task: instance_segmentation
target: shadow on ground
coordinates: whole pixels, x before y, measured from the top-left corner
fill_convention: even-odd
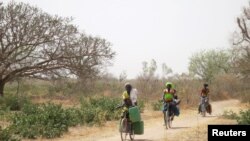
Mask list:
[[[207,115],[204,117],[200,116],[203,118],[209,118],[216,117],[220,117],[216,115]]]
[[[136,139],[133,141],[152,141],[154,140],[144,139]]]
[[[170,131],[172,129],[183,129],[192,128],[190,127],[171,127]]]

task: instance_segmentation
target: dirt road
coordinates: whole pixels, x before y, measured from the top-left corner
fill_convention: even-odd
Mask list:
[[[159,111],[154,112],[146,111],[141,115],[145,125],[144,128],[144,135],[135,135],[135,141],[162,141],[166,140],[170,141],[178,139],[179,140],[184,140],[185,134],[189,134],[189,132],[203,125],[204,126],[211,123],[219,117],[226,110],[231,110],[235,111],[239,110],[240,101],[235,100],[228,100],[226,101],[212,102],[213,114],[205,117],[201,117],[201,115],[197,114],[197,109],[193,109],[182,111],[180,116],[175,118],[173,122],[173,128],[167,130],[163,125],[163,120],[162,113]],[[107,126],[103,127],[96,127],[82,128],[82,127],[70,129],[70,132],[65,135],[61,138],[53,140],[60,141],[67,141],[71,140],[78,141],[120,141],[120,135],[118,131],[118,122],[112,122],[107,124]],[[199,133],[196,135],[199,136]]]

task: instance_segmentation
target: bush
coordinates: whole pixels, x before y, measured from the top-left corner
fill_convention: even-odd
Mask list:
[[[91,125],[95,124],[102,125],[105,121],[109,120],[118,119],[120,116],[120,111],[114,111],[114,109],[118,104],[120,100],[112,98],[104,97],[92,97],[94,98],[81,99],[81,107],[78,108],[74,107],[64,109],[61,105],[58,105],[50,103],[40,105],[27,102],[23,105],[20,112],[15,112],[11,117],[11,125],[2,132],[1,133],[2,137],[7,138],[11,138],[12,135],[18,135],[24,138],[29,138],[34,139],[40,137],[49,138],[60,137],[64,132],[68,131],[68,127],[75,126],[80,124],[84,124]]]
[[[139,100],[138,103],[138,105],[140,112],[144,112],[145,105],[145,101],[143,100]]]
[[[151,105],[154,111],[158,111],[162,110],[162,105],[163,105],[161,100],[160,100],[156,102],[153,102]]]
[[[0,141],[20,141],[21,140],[18,136],[14,136],[12,132],[9,128],[3,129],[2,128],[0,125]]]
[[[232,111],[225,111],[222,116],[226,118],[231,119],[237,120],[237,123],[241,125],[250,125],[250,109],[249,109],[245,111],[240,111],[239,115],[238,115]]]
[[[84,124],[84,115],[82,111],[78,108],[67,108],[69,109],[65,109],[65,113],[67,117],[68,120],[69,118],[68,125],[69,126],[75,126],[79,124],[82,124],[80,125]]]
[[[85,123],[92,124],[93,122],[99,124],[101,124],[107,120],[108,121],[115,119],[118,119],[120,116],[120,112],[118,111],[114,111],[114,108],[120,103],[120,99],[116,98],[102,97],[91,97],[93,98],[85,99],[81,99],[81,111],[83,112],[84,118]]]
[[[249,95],[250,91],[249,89],[248,91],[244,91],[240,92],[241,100],[243,102],[249,102],[250,100],[250,93]]]
[[[236,120],[238,117],[238,115],[234,112],[230,110],[231,111],[224,111],[224,113],[222,115],[223,117],[228,119],[232,119]]]
[[[243,125],[250,125],[250,109],[249,109],[245,111],[240,111],[239,117],[237,119],[238,124]]]
[[[0,98],[0,109],[7,110],[5,109],[10,109],[12,111],[18,111],[22,109],[20,108],[22,108],[24,104],[29,102],[27,98],[25,97],[13,95],[7,95],[9,96],[1,97]]]
[[[50,103],[38,105],[39,104],[33,104],[28,101],[19,103],[20,99],[9,97],[7,101],[1,99],[5,104],[1,103],[1,106],[4,105],[4,107],[10,107],[15,104],[21,105],[19,108],[5,108],[8,109],[17,109],[22,111],[16,112],[10,112],[1,110],[0,114],[6,115],[7,114],[10,121],[11,125],[0,132],[1,137],[0,140],[6,140],[19,139],[17,138],[13,138],[15,134],[15,136],[19,136],[23,138],[28,138],[35,139],[39,137],[49,138],[60,137],[64,132],[68,131],[68,128],[72,126],[81,125],[85,124],[90,125],[96,124],[101,125],[106,121],[108,121],[120,118],[120,110],[114,110],[116,106],[120,104],[120,99],[116,98],[102,97],[94,97],[83,99],[81,99],[81,107],[62,108],[62,106]],[[144,103],[140,101],[140,106],[144,108]]]
[[[40,106],[32,104],[29,104],[25,105],[23,111],[20,113],[16,113],[12,120],[13,120],[13,124],[9,128],[13,128],[15,132],[25,138],[36,138],[40,136],[48,138],[60,137],[63,133],[64,132],[68,130],[68,126],[70,125],[69,119],[67,118],[65,110],[60,106],[62,105],[57,105],[49,103],[50,104],[44,104]]]

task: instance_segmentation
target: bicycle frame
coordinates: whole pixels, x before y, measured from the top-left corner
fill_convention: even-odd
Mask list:
[[[121,141],[126,141],[128,136],[129,136],[130,140],[134,140],[134,135],[135,137],[134,132],[132,126],[132,124],[129,119],[127,115],[127,112],[124,112],[123,115],[120,120],[120,125],[119,130],[121,137]],[[121,108],[120,106],[119,108]]]
[[[204,118],[206,115],[206,111],[208,104],[208,98],[206,97],[201,97],[201,113]]]
[[[171,119],[173,115],[174,117],[173,112],[170,107],[170,103],[166,103],[166,111],[164,111],[164,118],[166,129],[167,129],[172,127],[172,120]]]

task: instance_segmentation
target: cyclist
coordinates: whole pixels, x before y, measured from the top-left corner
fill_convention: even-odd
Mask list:
[[[168,82],[164,85],[166,86],[166,90],[165,88],[163,92],[163,98],[162,96],[163,100],[164,108],[163,107],[164,118],[165,116],[165,112],[167,109],[167,104],[170,104],[170,109],[171,107],[174,112],[174,115],[179,116],[180,112],[179,113],[179,108],[177,106],[180,102],[176,93],[176,89],[175,91],[174,86],[171,82]],[[172,116],[171,120],[173,120],[174,116]]]
[[[126,113],[126,117],[128,117],[128,112],[127,112],[129,107],[136,106],[137,106],[137,90],[135,88],[134,89],[130,83],[126,83],[125,86],[125,90],[122,95],[123,101],[123,107],[124,105],[123,113]]]
[[[204,86],[203,87],[200,93],[201,100],[202,98],[206,98],[207,96],[208,102],[207,100],[208,105],[207,110],[210,115],[212,111],[211,106],[209,102],[209,91],[208,84],[206,83],[202,85]],[[198,113],[201,113],[201,101],[198,108]]]

